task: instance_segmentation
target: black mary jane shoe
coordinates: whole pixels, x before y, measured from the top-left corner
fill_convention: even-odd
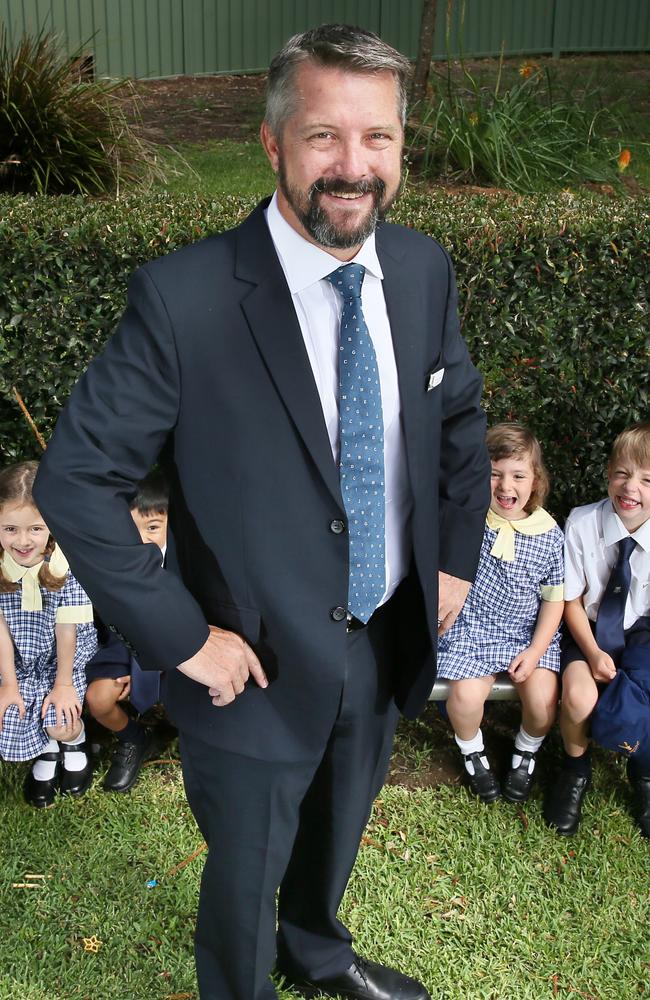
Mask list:
[[[566,836],[570,836],[576,833],[580,822],[582,805],[586,793],[591,783],[591,774],[584,774],[567,769],[562,769],[557,776],[553,785],[549,790],[543,809],[544,818],[549,826],[556,829],[557,833]]]
[[[430,995],[421,983],[410,977],[388,967],[355,956],[353,963],[346,971],[335,976],[316,981],[287,978],[290,985],[306,998],[331,997],[338,997],[344,1000],[431,1000]]]
[[[493,803],[501,797],[501,792],[497,778],[491,768],[485,766],[481,758],[486,756],[484,751],[478,751],[464,756],[464,761],[473,764],[473,774],[465,767],[466,778],[471,791],[485,803]]]
[[[56,763],[54,776],[50,779],[44,780],[39,780],[34,777],[32,766],[28,771],[24,784],[24,794],[26,802],[35,808],[46,808],[53,804],[56,793],[60,786],[60,752],[47,752],[40,755],[37,759]]]
[[[69,794],[75,797],[80,797],[88,790],[92,782],[93,774],[93,762],[88,743],[85,739],[81,744],[70,744],[59,741],[59,745],[62,763],[61,772],[60,790],[62,794]],[[64,753],[83,752],[87,755],[86,765],[80,770],[76,771],[66,770]]]
[[[503,782],[502,791],[504,799],[513,803],[521,803],[526,801],[529,797],[534,779],[536,754],[525,751],[521,751],[520,755],[522,759],[517,767],[510,767]],[[531,760],[533,764],[531,769]]]

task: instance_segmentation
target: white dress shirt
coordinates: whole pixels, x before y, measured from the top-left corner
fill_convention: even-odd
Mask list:
[[[343,264],[340,260],[306,240],[281,215],[275,194],[265,213],[272,239],[287,281],[317,388],[335,463],[339,462],[339,335],[342,299],[325,277]],[[410,517],[412,501],[406,463],[397,372],[389,321],[382,285],[383,275],[377,254],[374,233],[367,240],[353,260],[366,268],[362,289],[363,313],[376,353],[381,389],[384,430],[386,587],[381,603],[388,599],[407,572],[410,549]]]
[[[614,510],[611,499],[607,498],[598,502],[575,508],[571,512],[565,524],[565,601],[582,596],[585,610],[589,619],[595,622],[602,598],[618,555],[618,542],[630,534]],[[631,584],[625,608],[624,629],[630,628],[640,617],[650,615],[650,519],[631,535],[637,543],[630,556]]]

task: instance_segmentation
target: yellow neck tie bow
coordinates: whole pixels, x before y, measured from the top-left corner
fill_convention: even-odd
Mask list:
[[[42,600],[38,577],[43,561],[31,567],[20,566],[7,552],[3,551],[1,558],[2,574],[11,582],[21,582],[21,611],[42,611]],[[68,563],[59,547],[55,546],[49,561],[49,568],[54,577],[64,577],[68,569]]]
[[[515,530],[527,536],[533,536],[545,533],[555,526],[556,522],[548,512],[539,506],[527,517],[520,520],[511,521],[499,515],[491,509],[488,510],[486,520],[488,527],[498,532],[490,553],[493,557],[507,561],[514,561],[515,555]]]

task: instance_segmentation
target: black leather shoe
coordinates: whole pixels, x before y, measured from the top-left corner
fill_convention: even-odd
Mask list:
[[[75,797],[79,797],[87,791],[92,783],[93,773],[93,764],[88,743],[84,740],[81,744],[70,744],[63,742],[59,742],[62,760],[60,788],[62,794],[69,794]],[[73,753],[82,751],[87,757],[86,765],[80,770],[74,771],[65,769],[64,753]]]
[[[510,767],[507,773],[502,786],[503,796],[508,802],[519,803],[527,801],[532,787],[536,765],[536,754],[525,751],[521,751],[520,755],[522,759],[518,767]]]
[[[650,839],[650,777],[646,776],[636,776],[633,771],[630,765],[632,761],[628,761],[627,774],[635,794],[635,816],[643,836]]]
[[[27,803],[37,808],[46,808],[53,804],[56,792],[59,788],[60,780],[59,774],[60,770],[60,754],[56,752],[48,752],[40,755],[38,759],[50,761],[57,761],[53,778],[46,780],[38,780],[34,778],[32,767],[27,773],[24,785],[24,793]]]
[[[145,729],[145,740],[141,743],[134,743],[118,741],[112,757],[112,761],[103,783],[104,791],[125,792],[131,789],[137,780],[142,764],[151,749],[153,738],[151,730]]]
[[[464,761],[473,764],[474,773],[472,774],[465,768],[466,777],[471,791],[486,803],[492,803],[500,798],[501,793],[498,781],[490,766],[486,768],[481,759],[486,754],[482,751],[464,756]]]
[[[547,796],[544,806],[544,817],[549,826],[556,828],[557,832],[562,835],[573,835],[577,830],[580,822],[582,803],[586,793],[591,783],[591,776],[582,774],[568,769],[564,769],[559,772],[554,783]]]
[[[316,982],[308,981],[290,981],[290,985],[307,998],[329,996],[352,1000],[430,1000],[430,995],[421,983],[412,978],[385,966],[369,961],[357,956],[348,970],[335,976]]]

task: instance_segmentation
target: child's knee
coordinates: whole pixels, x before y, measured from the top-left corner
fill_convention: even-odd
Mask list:
[[[103,715],[110,711],[117,703],[119,694],[121,689],[109,678],[101,678],[93,681],[87,687],[85,698],[86,705],[93,716]]]
[[[543,668],[537,668],[530,676],[518,689],[522,703],[531,707],[542,706],[546,709],[556,707],[559,699],[559,684],[558,675],[553,671]]]
[[[573,722],[583,722],[592,714],[598,699],[598,688],[594,685],[588,686],[568,685],[564,687],[562,693],[561,710],[563,715]]]
[[[448,700],[452,707],[462,711],[471,711],[482,708],[489,693],[491,686],[487,678],[482,679],[483,683],[478,683],[474,680],[469,681],[465,680],[452,682],[451,688]]]
[[[81,733],[83,724],[80,719],[70,725],[63,725],[49,726],[45,727],[45,731],[51,739],[64,742],[74,740]]]

